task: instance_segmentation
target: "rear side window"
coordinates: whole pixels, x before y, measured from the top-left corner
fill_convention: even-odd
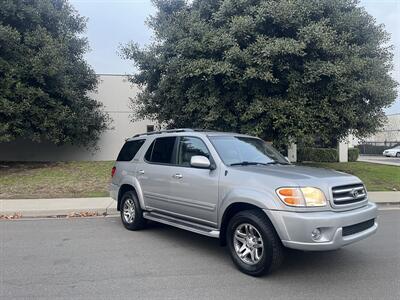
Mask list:
[[[138,140],[130,141],[126,142],[122,148],[117,158],[117,161],[131,161],[144,143],[145,141],[143,138],[142,140]]]
[[[145,155],[145,159],[150,162],[154,163],[171,164],[175,164],[176,158],[175,160],[176,153],[175,149],[176,137],[161,137],[163,138],[158,138],[154,140],[147,151]]]

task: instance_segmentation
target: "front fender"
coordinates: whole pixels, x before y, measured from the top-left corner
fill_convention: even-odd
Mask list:
[[[279,209],[275,199],[275,194],[266,191],[247,188],[236,188],[227,193],[220,202],[218,213],[218,221],[219,227],[222,223],[222,220],[224,213],[229,206],[235,203],[244,203],[253,205],[258,207],[261,209],[265,209],[269,210],[272,209]]]

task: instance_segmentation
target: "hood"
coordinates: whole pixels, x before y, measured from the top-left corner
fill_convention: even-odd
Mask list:
[[[329,169],[292,165],[272,165],[264,166],[259,165],[255,166],[238,166],[233,168],[240,169],[241,172],[250,173],[264,177],[269,177],[271,181],[277,181],[281,185],[310,185],[315,186],[328,184],[329,186],[344,185],[344,184],[357,183],[361,182],[361,180],[355,176],[334,170]],[[249,177],[254,177],[250,174],[248,174]]]

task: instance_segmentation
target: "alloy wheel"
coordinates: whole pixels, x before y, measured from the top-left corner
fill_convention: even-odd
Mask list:
[[[259,231],[252,225],[248,223],[244,223],[237,226],[234,232],[233,241],[234,248],[238,257],[245,263],[251,265],[258,263],[261,259],[263,255],[264,249],[264,243],[261,235]]]
[[[123,214],[124,220],[125,222],[130,224],[134,222],[135,216],[135,205],[133,200],[131,199],[126,199],[123,206]]]

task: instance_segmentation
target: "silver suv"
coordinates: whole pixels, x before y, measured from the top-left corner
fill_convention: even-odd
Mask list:
[[[367,192],[361,180],[355,176],[331,170],[292,165],[279,152],[259,138],[241,134],[187,129],[176,129],[137,135],[127,140],[120,152],[112,170],[111,197],[116,200],[123,225],[130,230],[142,229],[148,219],[219,239],[222,245],[227,245],[233,261],[238,268],[245,273],[256,277],[269,272],[281,264],[285,247],[296,249],[316,251],[333,250],[368,237],[377,231],[377,206],[367,200]]]

